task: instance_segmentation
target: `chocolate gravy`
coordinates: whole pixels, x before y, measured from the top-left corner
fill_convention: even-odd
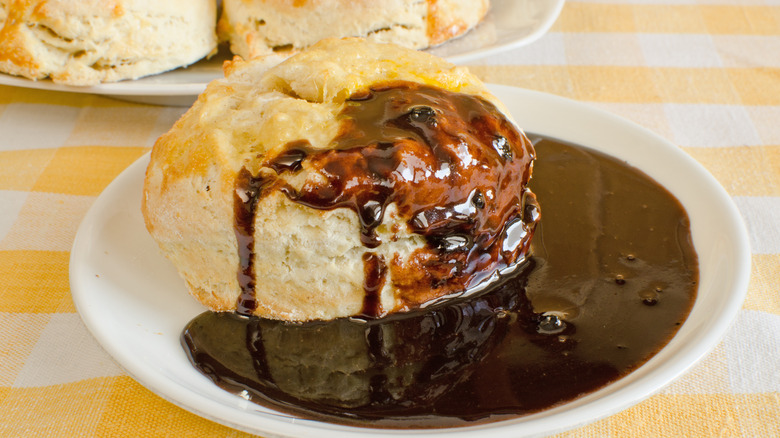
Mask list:
[[[641,172],[601,153],[548,139],[536,138],[537,159],[531,186],[544,210],[532,244],[531,257],[489,290],[474,296],[378,319],[342,319],[326,322],[290,323],[237,315],[207,312],[195,318],[183,331],[182,342],[194,365],[228,391],[245,392],[252,401],[299,417],[366,427],[431,428],[470,425],[513,418],[546,409],[588,394],[636,369],[665,345],[685,320],[696,296],[699,264],[692,245],[688,217],[676,199]],[[539,215],[533,207],[525,207],[524,215]]]
[[[254,244],[254,222],[257,202],[262,192],[269,184],[268,180],[253,177],[247,169],[243,168],[237,176],[237,188],[234,193],[234,209],[235,233],[237,241],[239,260],[239,266],[237,277],[241,293],[237,301],[237,312],[243,314],[251,314],[257,305],[254,292],[256,280],[253,260]]]
[[[258,199],[273,190],[280,190],[293,202],[320,210],[348,208],[356,213],[360,223],[362,243],[368,254],[382,243],[375,229],[382,224],[387,205],[394,204],[400,217],[407,221],[408,231],[425,237],[428,246],[418,250],[407,260],[385,260],[382,271],[366,267],[366,274],[382,273],[383,277],[370,280],[383,285],[385,274],[390,271],[403,308],[412,308],[433,298],[473,287],[496,271],[512,265],[526,254],[538,215],[538,206],[533,195],[525,187],[530,177],[534,152],[530,141],[489,102],[479,97],[410,82],[397,81],[375,85],[348,98],[339,116],[340,130],[327,149],[317,150],[306,140],[291,141],[278,155],[265,157],[261,167],[273,170],[253,176],[243,168],[236,184],[236,235],[242,250],[253,247],[251,223]],[[241,253],[239,280],[243,292],[239,298],[239,313],[252,314],[255,284],[244,279],[254,273],[245,258],[253,255]],[[320,178],[309,179],[299,188],[293,188],[278,176],[302,171],[317,172]],[[363,316],[381,316],[387,312],[379,306],[370,306],[373,292],[367,290]],[[376,256],[365,256],[364,260],[373,262]],[[537,215],[527,215],[529,209],[536,211]],[[238,196],[245,192],[255,197]]]

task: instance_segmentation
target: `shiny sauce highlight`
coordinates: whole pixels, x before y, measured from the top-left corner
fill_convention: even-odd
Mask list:
[[[382,274],[383,278],[366,278],[366,285],[382,284],[390,271],[403,308],[413,308],[434,298],[473,287],[496,271],[512,265],[526,255],[540,210],[534,196],[525,187],[530,178],[534,152],[532,144],[493,104],[479,97],[415,83],[396,81],[373,86],[350,97],[339,115],[340,130],[327,149],[316,149],[306,140],[293,141],[275,156],[265,157],[261,167],[272,170],[253,177],[243,168],[236,183],[236,192],[263,196],[273,190],[280,190],[292,202],[318,210],[351,209],[359,218],[361,242],[366,249],[366,275]],[[382,243],[375,229],[383,223],[386,208],[393,203],[400,217],[405,220],[409,232],[423,236],[428,244],[413,254],[410,260],[382,260],[382,269],[375,269],[376,258],[371,251]],[[251,246],[251,222],[258,200],[243,197],[236,202],[236,235],[242,250]],[[243,277],[251,276],[251,253],[241,255],[239,307],[249,310],[238,313],[250,314],[255,282],[246,281]],[[366,289],[366,299],[362,315],[378,317],[386,313],[373,296],[378,292]],[[299,189],[287,184],[281,176],[302,171],[318,173],[319,178],[308,179]],[[264,191],[253,187],[272,187]]]

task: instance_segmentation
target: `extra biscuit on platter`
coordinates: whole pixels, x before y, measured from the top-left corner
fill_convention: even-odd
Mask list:
[[[216,16],[216,0],[177,0],[161,1],[139,0],[11,0],[0,4],[0,72],[36,80],[48,78],[57,83],[81,86],[136,78],[159,73],[194,63],[216,51],[217,39],[215,30]]]
[[[414,49],[421,49],[440,44],[462,35],[481,22],[489,8],[489,0],[306,0],[302,1],[280,0],[224,0],[219,26],[219,33],[222,40],[229,41],[232,53],[248,58],[273,54],[288,54],[312,45],[321,39],[335,37],[362,37],[374,42],[391,43]]]

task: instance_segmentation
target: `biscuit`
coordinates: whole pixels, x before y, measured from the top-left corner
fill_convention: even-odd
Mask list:
[[[293,52],[309,46],[324,38],[335,37],[362,37],[375,42],[392,43],[414,49],[421,49],[439,44],[463,34],[480,22],[489,9],[489,0],[272,0],[224,0],[219,26],[220,38],[230,42],[231,52],[246,58],[271,54],[275,52]]]
[[[215,28],[216,18],[216,0],[174,0],[166,1],[136,0],[7,0],[5,6],[7,15],[4,26],[0,30],[0,71],[34,80],[50,78],[55,82],[71,85],[92,85],[102,82],[111,82],[151,75],[191,64],[215,51],[217,43]]]
[[[423,52],[356,39],[326,39],[269,69],[259,59],[244,61],[239,58],[226,64],[226,78],[212,82],[190,110],[154,145],[144,184],[143,212],[148,231],[183,277],[191,294],[208,308],[270,318],[297,321],[356,316],[377,317],[414,308],[476,287],[524,258],[540,211],[526,185],[532,173],[533,147],[508,116],[504,107],[472,73]]]

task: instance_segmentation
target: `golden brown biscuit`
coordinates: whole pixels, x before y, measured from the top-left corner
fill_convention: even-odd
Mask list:
[[[224,0],[219,30],[222,39],[230,42],[232,52],[246,58],[280,52],[296,51],[309,46],[324,38],[335,37],[363,37],[376,42],[394,43],[409,48],[420,49],[436,45],[463,34],[480,22],[489,9],[489,0]]]
[[[0,72],[36,79],[50,78],[55,82],[73,85],[87,85],[137,78],[191,64],[216,50],[216,0],[186,0],[166,1],[136,0],[7,0],[5,7],[7,18],[0,32]]]
[[[212,82],[191,109],[155,144],[145,179],[143,212],[148,230],[184,278],[191,293],[208,308],[289,320],[327,319],[355,315],[376,316],[414,308],[435,299],[472,288],[524,257],[539,213],[532,194],[524,187],[531,175],[533,147],[507,116],[503,106],[472,73],[425,53],[356,39],[325,40],[269,69],[259,61],[236,60],[226,66],[226,78]]]

